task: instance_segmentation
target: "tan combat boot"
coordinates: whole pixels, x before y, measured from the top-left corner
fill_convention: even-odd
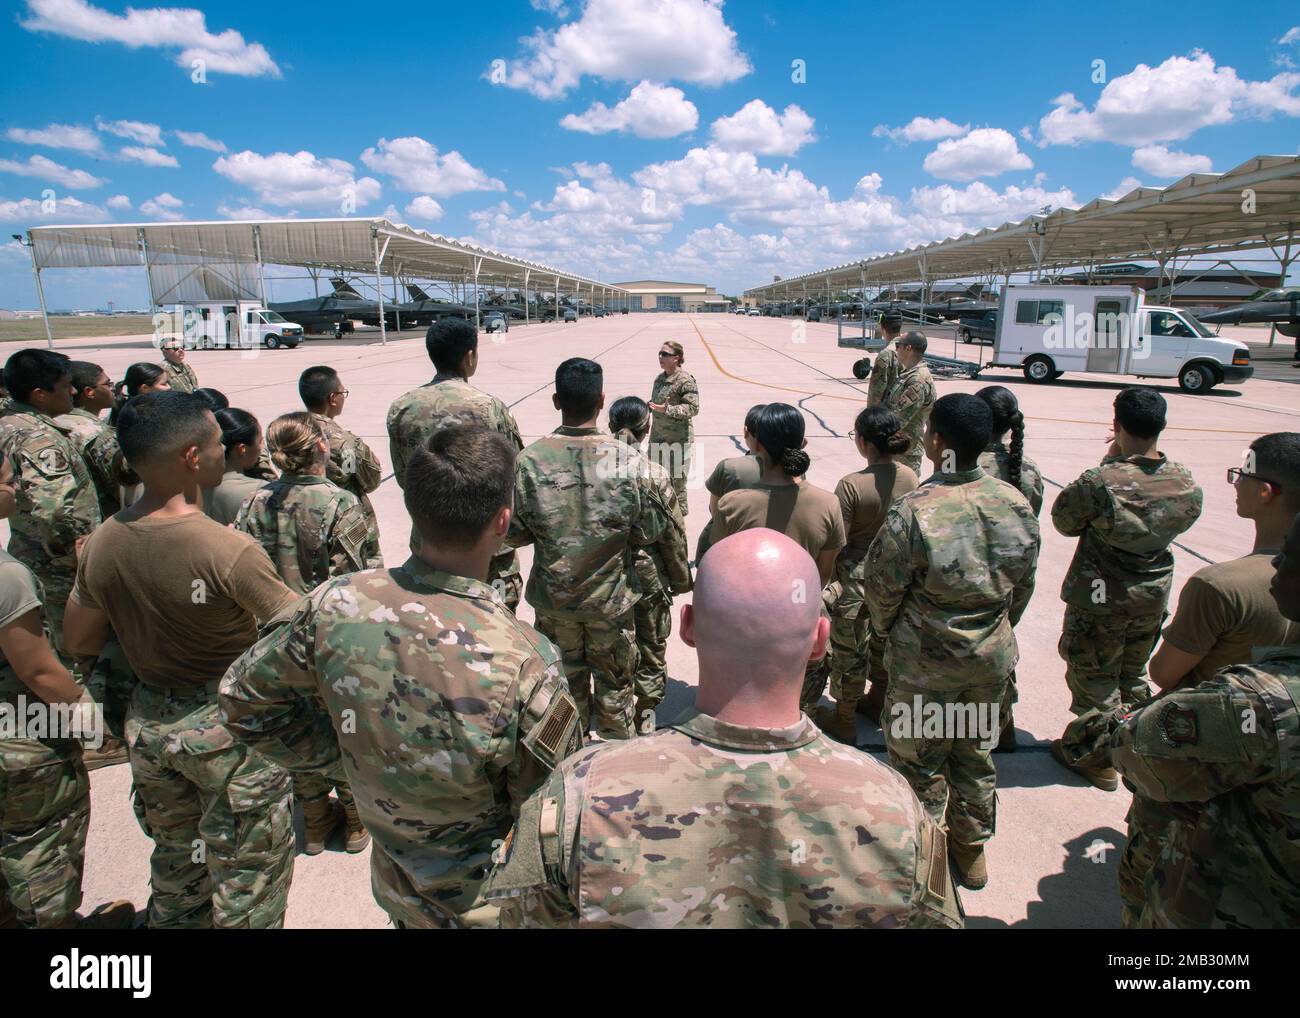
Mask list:
[[[1085,765],[1071,760],[1065,750],[1061,739],[1055,739],[1051,745],[1051,755],[1063,766],[1079,775],[1099,789],[1105,791],[1116,791],[1119,786],[1119,776],[1117,771],[1111,767]]]
[[[133,926],[136,914],[135,908],[130,901],[116,900],[99,906],[86,916],[75,914],[68,916],[55,928],[66,930],[119,930],[128,929]]]
[[[872,682],[865,696],[857,702],[856,711],[866,717],[874,724],[879,726],[882,712],[884,707],[887,684],[881,680],[880,682]]]
[[[128,762],[128,748],[125,741],[105,735],[101,744],[98,748],[86,748],[83,752],[83,762],[88,772],[104,767]]]
[[[824,706],[819,706],[816,712],[815,721],[822,731],[835,740],[851,746],[857,745],[856,709],[859,701],[855,699],[841,699],[836,702],[833,710]]]
[[[1015,752],[1018,748],[1014,718],[1012,713],[1009,709],[1000,734],[999,740],[992,752],[999,753]]]
[[[346,851],[353,854],[363,852],[370,842],[370,835],[360,820],[358,812],[354,802],[345,804],[342,807],[346,825]]]
[[[323,851],[327,842],[335,830],[344,819],[343,811],[339,803],[333,797],[308,802],[300,799],[305,823],[305,854],[316,855]]]
[[[983,845],[968,846],[949,840],[949,855],[957,879],[961,886],[971,890],[979,890],[984,888],[989,880]]]

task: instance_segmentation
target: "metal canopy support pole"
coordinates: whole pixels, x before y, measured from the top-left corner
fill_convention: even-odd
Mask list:
[[[35,283],[44,326],[47,336],[47,348],[53,350],[52,334],[41,281],[40,270],[36,261],[34,247],[30,231],[28,231],[26,247],[28,247],[35,279]]]
[[[481,328],[480,303],[479,280],[479,275],[483,259],[479,257],[474,259],[473,264],[473,269],[475,292],[475,315],[476,331]]]
[[[399,303],[398,299],[397,278],[401,271],[400,262],[397,262],[390,273],[390,281],[392,282],[394,298],[393,302],[394,306],[396,330],[400,332],[402,328],[401,324]]]
[[[151,314],[155,305],[154,293],[152,283],[152,278],[149,272],[149,265],[148,252],[144,229],[138,227],[137,232],[138,243],[140,248],[142,261],[146,269],[146,278],[149,295],[149,305]]]
[[[1292,249],[1295,239],[1295,223],[1290,223],[1287,228],[1286,242],[1282,253],[1278,254],[1277,249],[1266,235],[1264,239],[1279,261],[1279,287],[1285,287],[1290,264],[1295,260]],[[1273,347],[1276,337],[1276,323],[1270,323],[1270,334],[1268,346]],[[1296,339],[1297,349],[1300,349],[1300,339]]]
[[[560,310],[559,277],[556,273],[554,279],[554,301],[557,324],[562,324],[562,318]]]
[[[524,286],[523,290],[525,318],[525,325],[529,325],[529,300],[528,287],[531,270],[526,268],[524,274]]]
[[[385,346],[387,341],[386,324],[384,313],[384,297],[382,289],[382,279],[381,268],[382,260],[386,252],[390,237],[386,236],[382,249],[379,244],[377,229],[372,227],[372,237],[374,248],[375,266],[375,282],[378,302],[379,322],[381,330],[381,344]]]
[[[319,270],[315,269],[309,269],[309,274],[313,282],[314,295],[319,298]]]
[[[260,299],[262,307],[267,307],[267,299],[261,243],[260,225],[253,225],[253,234],[258,272],[259,289]],[[141,239],[143,244],[143,230],[141,230]]]

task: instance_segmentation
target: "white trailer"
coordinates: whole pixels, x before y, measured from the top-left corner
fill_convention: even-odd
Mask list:
[[[256,301],[224,301],[190,302],[168,306],[161,322],[156,320],[155,331],[181,338],[186,349],[265,348],[297,347],[303,338],[303,327],[297,323],[289,321],[277,312],[264,307]]]
[[[993,356],[988,366],[1020,368],[1029,382],[1047,383],[1067,372],[1146,378],[1176,378],[1184,392],[1201,394],[1222,382],[1244,381],[1254,373],[1247,344],[1217,336],[1185,309],[1146,304],[1144,291],[1134,286],[1008,285],[1001,297]]]

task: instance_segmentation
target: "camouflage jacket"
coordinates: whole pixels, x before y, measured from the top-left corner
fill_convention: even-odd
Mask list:
[[[962,927],[963,919],[955,889],[948,877],[945,835],[931,823],[905,780],[888,766],[828,738],[805,716],[786,729],[740,727],[691,710],[668,727],[638,740],[592,746],[565,761],[525,806],[487,886],[488,898],[501,902],[503,926],[701,928],[836,928]]]
[[[886,637],[885,662],[894,680],[937,690],[955,690],[1004,681],[1014,668],[1019,655],[1013,631],[1032,594],[1041,535],[1030,505],[1019,492],[976,467],[965,471],[938,473],[892,503],[867,555],[865,597],[873,632]]]
[[[376,533],[378,532],[377,516],[367,495],[379,487],[382,475],[382,468],[375,454],[361,438],[338,424],[335,420],[324,415],[312,413],[312,417],[322,428],[330,447],[326,476],[333,483],[354,495],[369,518]]]
[[[1188,469],[1159,454],[1158,458],[1107,456],[1098,467],[1090,468],[1058,494],[1052,508],[1052,521],[1060,534],[1081,537],[1061,589],[1061,597],[1068,605],[1095,612],[1142,614],[1163,612],[1171,590],[1174,561],[1168,545],[1196,522],[1202,512],[1202,492]]]
[[[256,491],[242,504],[234,522],[235,528],[253,537],[265,549],[285,585],[303,595],[333,577],[365,569],[382,567],[377,532],[354,496],[321,476],[285,474]]]
[[[869,377],[867,402],[869,406],[881,404],[884,400],[886,395],[900,376],[902,370],[893,342],[888,346],[879,352],[873,366]]]
[[[107,519],[122,508],[122,488],[119,467],[119,447],[115,428],[107,420],[80,408],[74,408],[70,413],[54,418],[54,424],[66,431],[70,440],[85,462],[93,482],[102,518]]]
[[[426,442],[432,435],[453,424],[479,424],[505,435],[521,450],[523,445],[518,426],[506,405],[500,400],[476,388],[466,380],[457,376],[439,373],[428,383],[401,396],[391,405],[387,417],[387,428],[394,471],[399,486],[404,487],[406,467],[412,452]]]
[[[200,386],[194,369],[187,363],[174,364],[164,359],[162,366],[172,390],[187,393],[193,393]]]
[[[1036,518],[1040,515],[1044,497],[1044,485],[1041,474],[1032,460],[1022,456],[1019,489],[1029,502]],[[987,473],[1005,482],[1010,483],[1010,455],[1005,445],[995,440],[980,455],[978,461],[980,467]]]
[[[646,487],[650,498],[657,502],[670,521],[656,544],[635,547],[633,563],[643,597],[671,600],[674,595],[688,593],[692,588],[688,548],[684,524],[670,476],[665,468],[644,455],[642,460],[646,469]],[[628,431],[619,431],[616,436],[621,442],[640,452],[639,444]]]
[[[658,544],[672,525],[669,513],[650,496],[649,472],[643,465],[645,456],[599,429],[562,426],[523,449],[516,462],[515,511],[505,543],[512,547],[535,544],[534,560],[526,589],[526,600],[539,612],[572,619],[614,619],[633,608],[641,592],[633,566],[634,548]]]
[[[1143,926],[1186,928],[1233,927],[1293,929],[1300,924],[1300,695],[1300,646],[1256,649],[1254,664],[1230,666],[1203,683],[1164,694],[1125,717],[1111,735],[1113,764],[1140,795],[1173,805],[1183,813],[1147,881],[1148,903],[1141,920]]]
[[[699,412],[699,397],[697,383],[693,376],[680,368],[670,380],[662,371],[654,380],[650,402],[667,405],[663,412],[652,411],[650,442],[673,442],[688,443],[693,440],[693,419]]]
[[[40,576],[45,569],[75,573],[75,543],[78,537],[89,535],[102,520],[95,487],[85,463],[65,430],[44,414],[23,402],[16,402],[0,433],[0,453],[8,456],[15,471],[16,508],[9,520],[11,534],[9,550]]]
[[[518,451],[524,447],[517,424],[507,406],[499,399],[481,391],[459,376],[437,373],[430,382],[401,396],[391,405],[387,417],[387,429],[390,441],[390,454],[397,484],[404,489],[406,469],[411,453],[439,431],[453,424],[479,424],[506,436]],[[491,578],[501,591],[517,590],[521,583],[516,554],[512,549],[506,549],[493,560]],[[412,528],[410,546],[414,553],[419,549],[419,534]]]
[[[936,391],[931,374],[924,360],[911,368],[901,369],[899,375],[886,391],[881,403],[899,417],[900,430],[910,438],[912,443],[908,451],[898,458],[910,464],[915,460],[919,462],[922,452],[922,439],[930,411],[936,399]]]
[[[303,601],[291,622],[272,632],[233,664],[222,683],[220,699],[225,720],[236,737],[290,770],[331,774],[350,784],[361,819],[373,838],[372,884],[378,903],[397,920],[410,926],[496,925],[495,911],[481,908],[479,887],[519,808],[561,758],[580,748],[578,711],[570,697],[555,646],[507,610],[492,587],[478,580],[443,573],[413,557],[398,569],[365,571],[329,581]]]

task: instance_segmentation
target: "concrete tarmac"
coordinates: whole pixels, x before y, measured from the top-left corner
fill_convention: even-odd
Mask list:
[[[1021,749],[998,757],[999,828],[988,849],[990,881],[984,892],[961,892],[970,927],[1118,927],[1117,861],[1124,842],[1128,792],[1100,792],[1054,763],[1047,748],[1070,719],[1063,664],[1056,652],[1063,611],[1058,591],[1076,541],[1057,534],[1050,523],[1050,507],[1059,487],[1098,462],[1106,447],[1113,399],[1124,383],[1067,375],[1052,385],[1032,385],[1018,372],[992,370],[976,381],[937,379],[939,395],[1003,383],[1016,393],[1026,418],[1025,452],[1040,468],[1047,483],[1036,593],[1018,629],[1020,702],[1015,712]],[[686,347],[685,367],[698,381],[702,400],[687,522],[692,551],[709,509],[703,482],[717,459],[739,454],[744,413],[753,403],[783,401],[801,406],[807,418],[811,482],[830,490],[841,476],[863,466],[848,435],[867,389],[850,374],[857,351],[836,348],[835,326],[766,318],[659,313],[512,328],[506,336],[482,337],[476,385],[508,402],[528,443],[560,423],[550,399],[555,366],[568,356],[591,356],[604,366],[607,406],[622,395],[649,397],[661,342],[674,338]],[[392,399],[433,376],[420,333],[406,332],[380,346],[377,331],[340,340],[312,339],[294,351],[192,351],[187,356],[203,385],[218,388],[266,425],[278,414],[301,409],[295,389],[299,372],[315,363],[335,366],[351,394],[341,423],[365,438],[385,464],[384,481],[372,499],[379,515],[384,559],[394,565],[406,560],[409,522],[391,468],[384,418]],[[1287,381],[1255,378],[1202,396],[1184,396],[1173,382],[1157,385],[1169,401],[1169,424],[1160,447],[1170,458],[1188,464],[1205,490],[1205,513],[1175,547],[1175,591],[1200,566],[1248,553],[1252,528],[1237,516],[1225,472],[1260,433],[1300,429],[1300,401]],[[84,910],[105,899],[128,898],[143,909],[148,899],[148,841],[131,812],[129,767],[115,766],[92,773],[92,814],[86,864]],[[367,853],[349,857],[338,842],[320,856],[297,856],[287,918],[288,927],[383,927],[388,920],[370,896]],[[99,362],[116,381],[135,360],[160,361],[146,336],[57,342],[55,347],[72,357]],[[659,716],[666,718],[691,702],[698,674],[694,653],[674,636],[669,645],[670,690]],[[881,732],[860,719],[859,742],[885,761]],[[978,360],[977,347],[958,345],[956,356]],[[1254,339],[1267,332],[1225,329],[1225,334]],[[952,344],[940,341],[933,352],[952,357]],[[1300,373],[1279,362],[1273,377]],[[532,552],[522,552],[525,574]]]

